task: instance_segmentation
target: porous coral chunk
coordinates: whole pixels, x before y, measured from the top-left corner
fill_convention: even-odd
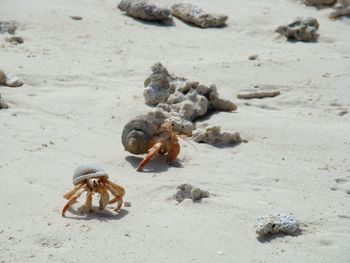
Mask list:
[[[232,133],[226,132],[221,132],[221,127],[219,126],[206,126],[203,128],[201,128],[194,130],[192,138],[195,142],[202,143],[206,143],[214,145],[222,145],[229,144],[238,143],[242,142],[241,135],[237,132]]]
[[[299,228],[299,223],[292,214],[288,213],[280,213],[278,214],[272,214],[264,216],[259,216],[255,225],[255,229],[257,234],[261,236],[263,236],[267,234],[273,234],[281,232],[281,233],[290,234],[294,234]]]
[[[276,32],[284,36],[289,39],[294,39],[300,41],[308,42],[315,41],[318,37],[317,31],[319,27],[319,23],[318,23],[317,19],[310,17],[298,17],[291,23],[286,26],[281,26],[276,29]]]
[[[16,33],[15,32],[17,28],[18,27],[16,23],[11,21],[0,21],[0,34],[2,34],[7,33],[12,35]]]
[[[209,197],[209,192],[207,191],[202,190],[199,188],[191,186],[193,185],[187,184],[182,184],[177,187],[177,192],[173,195],[174,199],[178,202],[182,202],[184,199],[188,198],[194,200],[192,201],[202,200],[200,199],[205,198]]]
[[[164,103],[168,99],[169,93],[169,85],[170,77],[166,68],[161,65],[163,64],[159,63],[155,63],[152,67],[152,72],[151,76],[146,79],[144,83],[145,89],[143,94],[146,102],[148,104],[154,106],[158,105],[160,103]]]
[[[144,82],[145,89],[143,94],[147,104],[157,107],[156,113],[159,119],[170,121],[173,125],[173,130],[182,134],[191,135],[194,128],[194,121],[212,111],[233,111],[238,108],[234,103],[226,99],[220,98],[215,85],[208,86],[201,84],[197,81],[190,81],[184,78],[175,76],[168,73],[167,69],[160,63],[157,63],[152,66],[152,73]],[[220,128],[215,126],[211,131],[210,136],[202,135],[197,133],[195,141],[216,144],[222,144],[240,141],[240,137],[238,133],[231,134],[229,133],[221,133]]]
[[[172,7],[172,15],[177,17],[182,20],[186,22],[202,28],[216,27],[223,26],[227,20],[229,16],[218,14],[214,14],[208,13],[203,10],[199,7],[195,5],[187,3],[177,3],[179,4],[174,4]]]
[[[171,11],[168,9],[159,7],[154,4],[144,0],[123,0],[119,3],[118,8],[122,11],[124,11],[130,16],[141,19],[151,21],[161,20],[165,20],[169,18]]]

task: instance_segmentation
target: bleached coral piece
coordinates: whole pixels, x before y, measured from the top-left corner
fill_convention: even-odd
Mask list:
[[[208,86],[201,84],[197,81],[190,81],[184,78],[175,76],[168,73],[167,70],[161,63],[157,63],[152,66],[152,73],[144,82],[145,89],[144,94],[146,103],[153,106],[157,106],[156,114],[160,115],[157,118],[163,121],[171,121],[173,130],[182,134],[189,135],[193,134],[194,126],[193,122],[200,117],[204,116],[210,112],[215,110],[222,111],[232,111],[238,108],[233,102],[219,97],[216,86],[212,85]],[[220,128],[216,127],[208,130],[210,136],[197,134],[197,138],[198,142],[205,142],[215,144],[228,144],[234,142],[240,141],[240,137],[238,133],[221,133]]]
[[[237,107],[233,102],[219,97],[216,86],[212,85],[208,87],[196,81],[189,81],[186,79],[169,74],[165,67],[163,67],[161,63],[157,63],[152,66],[152,75],[146,79],[144,83],[145,88],[144,95],[146,103],[153,106],[157,106],[169,112],[173,111],[179,113],[180,116],[189,121],[192,121],[199,117],[203,116],[209,112],[214,110],[227,111],[232,111],[237,109]]]
[[[155,106],[166,101],[169,95],[169,85],[170,77],[166,68],[161,65],[163,64],[159,63],[157,63],[152,66],[152,73],[150,77],[146,79],[144,83],[145,87],[144,93],[143,93],[145,100],[147,104]]]
[[[192,121],[201,116],[205,115],[208,110],[208,100],[204,96],[200,95],[193,89],[192,89],[185,95],[181,93],[177,92],[173,94],[169,97],[168,101],[171,110],[179,113],[180,117],[184,118],[185,120]]]
[[[214,145],[225,145],[234,143],[238,143],[242,142],[241,135],[237,132],[233,133],[225,132],[221,132],[221,127],[219,126],[206,126],[203,128],[199,128],[193,131],[193,135],[192,138],[195,142],[202,143],[206,143]]]
[[[15,32],[18,26],[15,22],[9,21],[0,21],[0,34],[8,33],[12,35],[16,33]]]
[[[237,106],[232,101],[221,98],[220,98],[215,85],[211,85],[210,88],[211,92],[210,90],[208,98],[209,99],[210,105],[213,109],[213,110],[222,111],[233,111],[237,110]]]
[[[161,20],[165,20],[169,18],[171,11],[168,9],[159,7],[154,4],[144,0],[123,0],[119,3],[118,8],[122,11],[124,11],[130,16],[141,19],[151,21]]]
[[[284,36],[289,39],[295,39],[299,41],[309,42],[314,41],[318,38],[317,29],[318,31],[319,25],[317,19],[310,17],[297,17],[293,22],[286,26],[281,26],[276,29],[276,32]]]
[[[263,236],[270,233],[270,234],[279,233],[279,232],[287,234],[292,234],[296,232],[299,228],[299,223],[292,214],[288,213],[281,213],[277,214],[263,216],[259,216],[256,222],[255,227],[256,232],[259,236]]]
[[[172,15],[177,17],[182,20],[186,22],[202,28],[216,27],[223,26],[229,17],[225,15],[215,14],[208,13],[203,10],[197,6],[192,4],[186,3],[177,3],[179,4],[174,4],[172,7]]]
[[[194,130],[194,124],[191,122],[184,119],[180,117],[178,113],[172,112],[167,112],[162,109],[156,109],[158,110],[148,112],[148,115],[153,116],[162,122],[168,121],[172,123],[172,126],[174,131],[184,135],[192,135],[192,131]]]
[[[338,0],[339,5],[337,6],[336,7],[336,11],[330,13],[329,16],[332,19],[336,19],[342,16],[350,15],[350,0]]]
[[[202,198],[206,198],[210,195],[208,191],[201,190],[200,188],[194,187],[192,185],[188,184],[182,184],[177,187],[177,192],[173,195],[174,199],[178,202],[182,202],[185,198],[191,199],[194,201],[201,200]]]

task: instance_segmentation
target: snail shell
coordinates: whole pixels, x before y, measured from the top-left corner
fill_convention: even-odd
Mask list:
[[[164,120],[155,116],[149,115],[141,115],[131,120],[131,121],[126,124],[123,130],[122,137],[122,142],[125,149],[131,153],[136,154],[142,154],[147,153],[151,146],[151,142],[152,138],[156,135],[160,127]]]
[[[87,179],[104,177],[108,178],[108,175],[102,167],[96,164],[82,164],[76,169],[73,175],[73,184],[76,185],[82,182]]]

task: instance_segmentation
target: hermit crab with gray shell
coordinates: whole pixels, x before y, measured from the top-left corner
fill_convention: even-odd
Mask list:
[[[144,168],[157,154],[166,155],[166,159],[168,163],[173,163],[176,159],[180,151],[180,146],[177,138],[177,134],[173,131],[172,123],[153,115],[149,114],[145,115],[141,115],[133,119],[126,124],[123,130],[122,137],[122,143],[127,151],[134,154],[147,154],[143,160],[139,164],[136,171],[143,171]]]
[[[101,167],[97,165],[93,164],[83,164],[78,167],[75,171],[73,177],[73,183],[75,187],[64,195],[64,198],[68,200],[62,211],[62,216],[64,216],[66,212],[76,201],[80,197],[83,192],[86,192],[86,200],[84,204],[77,210],[81,213],[87,212],[92,210],[92,198],[95,193],[100,194],[99,205],[99,209],[102,210],[109,204],[117,203],[118,204],[114,211],[119,211],[123,203],[123,196],[125,195],[125,191],[123,187],[110,181],[108,175],[105,170]],[[110,196],[109,192],[115,197],[110,200]]]

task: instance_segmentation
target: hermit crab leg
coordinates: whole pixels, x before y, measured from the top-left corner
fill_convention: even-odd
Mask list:
[[[168,152],[167,157],[167,162],[170,163],[174,162],[176,159],[180,151],[180,146],[176,138],[176,141],[172,143]]]
[[[164,143],[160,142],[155,144],[154,144],[152,148],[151,148],[146,156],[140,163],[137,168],[137,171],[143,171],[144,166],[158,153],[161,148],[162,148],[163,144]]]
[[[111,203],[118,202],[118,205],[116,209],[113,209],[116,211],[120,209],[123,203],[123,199],[122,198],[121,193],[119,193],[116,189],[111,186],[112,185],[105,184],[106,188],[116,197],[114,198],[109,202]]]
[[[118,196],[114,197],[111,201],[110,199],[109,204],[112,204],[116,202],[120,199],[120,196]]]
[[[100,192],[99,209],[99,210],[103,210],[108,204],[110,199],[109,194],[106,188],[104,187],[102,188],[101,188]]]
[[[80,188],[80,189],[76,191],[66,204],[63,209],[62,211],[62,215],[63,217],[65,213],[71,206],[82,193],[87,190],[85,186],[84,188]]]
[[[111,180],[105,179],[104,178],[104,182],[108,184],[114,188],[119,194],[119,195],[124,196],[125,194],[125,189],[121,186],[110,181]]]
[[[89,212],[92,208],[92,199],[93,193],[90,191],[88,191],[86,198],[85,204],[84,204],[88,210]]]
[[[109,204],[114,204],[112,203],[118,202],[119,206],[121,201],[122,204],[122,202],[121,198],[125,195],[125,191],[124,188],[120,187],[122,186],[115,185],[118,187],[113,187],[111,184],[111,188],[112,186],[116,192],[119,193],[119,194],[115,196],[112,200],[109,201]],[[120,202],[118,201],[121,200]]]
[[[85,204],[78,208],[78,211],[81,213],[87,212],[92,210],[92,199],[93,193],[89,190],[87,190],[87,192]]]
[[[65,193],[63,197],[68,200],[73,196],[75,192],[79,190],[80,188],[84,186],[84,183],[79,183],[81,184],[76,185],[72,190],[66,193]]]

